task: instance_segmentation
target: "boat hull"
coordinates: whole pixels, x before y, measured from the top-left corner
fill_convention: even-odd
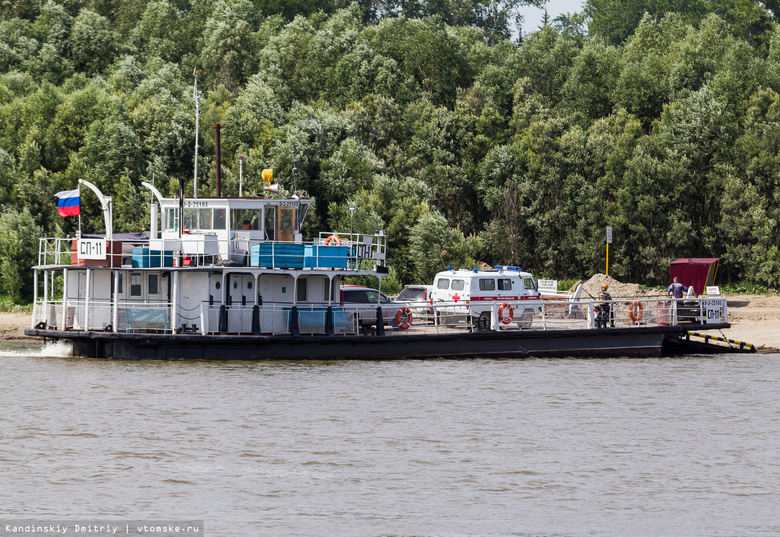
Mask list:
[[[273,336],[174,334],[148,334],[64,331],[33,329],[25,330],[26,335],[51,340],[67,340],[72,342],[75,356],[116,359],[166,359],[175,360],[196,359],[219,360],[362,360],[448,358],[599,357],[648,357],[661,356],[665,338],[681,336],[686,330],[678,326],[580,330],[541,330],[410,335],[396,334],[381,336]]]

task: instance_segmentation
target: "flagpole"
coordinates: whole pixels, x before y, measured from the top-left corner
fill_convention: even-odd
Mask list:
[[[79,210],[79,220],[78,239],[82,238],[81,237],[81,216],[80,207]],[[81,205],[80,200],[80,183],[77,188],[78,188],[79,201],[79,205]]]

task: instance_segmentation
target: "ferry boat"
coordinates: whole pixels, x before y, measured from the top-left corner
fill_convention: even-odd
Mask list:
[[[725,297],[705,297],[686,301],[626,298],[612,302],[616,328],[596,328],[597,302],[570,298],[554,300],[544,296],[512,296],[480,301],[475,315],[461,303],[427,300],[420,303],[350,304],[341,299],[341,284],[348,276],[374,276],[380,283],[387,274],[387,240],[382,230],[367,234],[329,230],[304,239],[302,231],[305,218],[314,210],[313,200],[302,197],[251,197],[165,198],[151,185],[144,183],[155,195],[148,233],[112,234],[111,202],[93,186],[83,182],[98,194],[104,209],[106,234],[64,238],[42,238],[35,273],[34,321],[25,334],[41,339],[71,341],[75,356],[127,359],[238,359],[242,360],[381,359],[448,357],[609,356],[655,356],[675,351],[675,342],[690,341],[689,332],[729,327]],[[492,279],[507,278],[501,271],[476,271],[466,279],[479,289],[492,289]],[[395,322],[386,323],[388,307],[394,309]],[[532,275],[523,273],[527,285],[535,285]],[[512,323],[513,310],[521,312]]]

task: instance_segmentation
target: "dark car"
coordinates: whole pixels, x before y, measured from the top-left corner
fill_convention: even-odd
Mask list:
[[[353,285],[344,285],[341,288],[342,304],[346,305],[359,305],[360,326],[376,325],[376,307],[381,306],[384,324],[395,327],[397,326],[396,319],[397,312],[404,305],[395,302],[386,295],[375,289]]]

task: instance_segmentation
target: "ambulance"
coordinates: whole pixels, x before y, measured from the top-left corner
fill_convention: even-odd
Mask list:
[[[530,328],[534,315],[541,312],[541,299],[534,276],[514,266],[496,266],[494,270],[462,269],[439,272],[435,277],[431,294],[431,302],[444,321],[455,316],[470,318],[475,324],[480,320],[489,323],[495,305],[499,322],[505,325],[515,322],[521,328]]]

